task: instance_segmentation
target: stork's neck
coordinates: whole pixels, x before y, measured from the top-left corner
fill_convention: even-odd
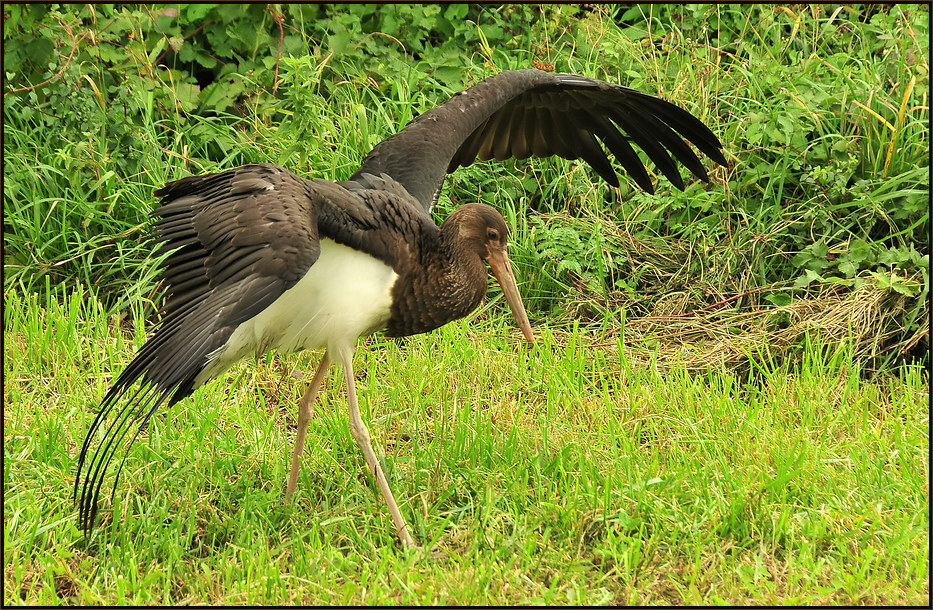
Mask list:
[[[410,266],[400,275],[393,288],[393,301],[390,318],[386,330],[387,336],[406,336],[429,331],[465,316],[479,306],[487,290],[487,272],[486,265],[476,252],[465,248],[458,238],[458,231],[448,219],[436,235],[436,248],[422,244],[422,254],[418,263]]]

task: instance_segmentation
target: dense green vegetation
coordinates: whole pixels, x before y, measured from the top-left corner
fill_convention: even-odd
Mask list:
[[[612,6],[456,5],[4,5],[4,546],[6,603],[787,603],[928,603],[929,147],[929,8],[922,5],[640,5]],[[683,106],[705,121],[723,141],[729,168],[712,168],[710,185],[691,179],[682,193],[658,177],[655,196],[640,192],[624,175],[621,189],[608,188],[585,164],[554,159],[476,164],[449,177],[436,212],[440,221],[461,201],[484,201],[501,209],[512,229],[510,255],[540,343],[527,353],[509,333],[508,311],[497,300],[466,321],[399,345],[374,336],[360,350],[357,369],[368,381],[360,397],[398,497],[421,539],[435,542],[451,556],[433,564],[395,550],[389,519],[349,437],[339,376],[329,375],[322,419],[315,423],[295,505],[280,502],[299,384],[287,372],[313,366],[310,356],[264,356],[160,415],[134,451],[101,531],[88,543],[75,528],[70,496],[74,458],[101,395],[151,330],[159,296],[153,246],[146,238],[155,188],[172,179],[260,160],[279,163],[306,177],[346,179],[371,147],[452,94],[500,70],[528,67],[578,73],[632,86]]]
[[[866,281],[892,294],[873,354],[876,369],[902,352],[925,359],[929,254],[929,11],[923,6],[818,6],[799,11],[765,5],[598,8],[516,6],[284,5],[146,7],[13,5],[5,7],[5,285],[29,291],[86,284],[116,309],[141,296],[154,297],[154,262],[144,237],[154,189],[169,179],[253,161],[275,161],[307,176],[346,179],[370,147],[449,95],[497,70],[531,66],[586,74],[647,90],[686,107],[710,124],[724,142],[731,168],[714,171],[710,187],[694,181],[683,194],[661,179],[655,197],[627,185],[611,190],[582,165],[553,159],[476,165],[453,174],[438,212],[442,218],[457,201],[483,200],[498,206],[516,225],[514,256],[534,318],[572,310],[576,319],[606,320],[625,308],[629,316],[696,311],[733,296],[729,309],[748,310],[779,306],[826,289],[856,290]],[[657,304],[672,293],[684,293],[674,312]],[[640,245],[627,251],[619,237]]]

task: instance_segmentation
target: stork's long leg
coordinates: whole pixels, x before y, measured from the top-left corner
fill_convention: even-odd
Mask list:
[[[330,363],[329,353],[325,352],[317,370],[311,382],[300,401],[298,415],[298,426],[293,455],[291,470],[287,486],[285,502],[288,502],[296,487],[302,452],[308,425],[314,411],[313,404],[317,396],[319,389]]]
[[[407,548],[417,548],[417,545],[410,534],[384,474],[374,452],[368,430],[360,415],[351,358],[345,358],[344,363],[345,378],[347,387],[349,410],[349,427],[351,435],[363,451],[365,458],[388,505],[392,517],[397,529],[398,536]]]

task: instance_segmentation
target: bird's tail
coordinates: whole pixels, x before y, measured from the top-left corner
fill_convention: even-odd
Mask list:
[[[101,406],[84,440],[79,456],[73,496],[79,508],[79,528],[86,531],[92,528],[97,514],[100,492],[109,467],[118,453],[123,452],[114,479],[111,497],[115,491],[129,448],[139,436],[155,411],[166,402],[171,405],[191,394],[198,384],[195,379],[204,369],[208,360],[208,353],[213,347],[212,342],[180,341],[182,319],[176,318],[173,322],[161,328],[141,349],[135,358],[119,377],[102,401]]]

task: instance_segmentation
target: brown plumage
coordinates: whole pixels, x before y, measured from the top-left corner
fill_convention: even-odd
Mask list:
[[[642,188],[653,190],[648,174],[627,140],[637,143],[676,187],[684,187],[672,155],[703,181],[707,174],[682,135],[719,164],[725,164],[719,141],[699,120],[676,106],[627,88],[579,76],[520,70],[491,77],[424,114],[373,149],[349,181],[306,180],[274,164],[252,164],[216,174],[183,178],[155,191],[161,200],[154,232],[166,253],[162,276],[167,289],[159,327],[108,392],[82,446],[75,485],[81,528],[92,528],[103,479],[119,450],[130,446],[159,405],[176,403],[250,353],[325,348],[325,355],[299,407],[299,426],[286,493],[294,492],[311,406],[332,358],[342,363],[347,384],[351,434],[360,446],[386,500],[401,540],[407,547],[415,545],[376,458],[358,408],[351,358],[358,338],[382,329],[392,337],[426,332],[468,314],[479,305],[486,291],[486,262],[490,265],[527,340],[534,339],[506,254],[507,228],[501,215],[488,205],[470,204],[458,208],[438,228],[429,215],[447,173],[480,159],[557,155],[569,159],[584,158],[610,185],[619,183],[599,139]]]

